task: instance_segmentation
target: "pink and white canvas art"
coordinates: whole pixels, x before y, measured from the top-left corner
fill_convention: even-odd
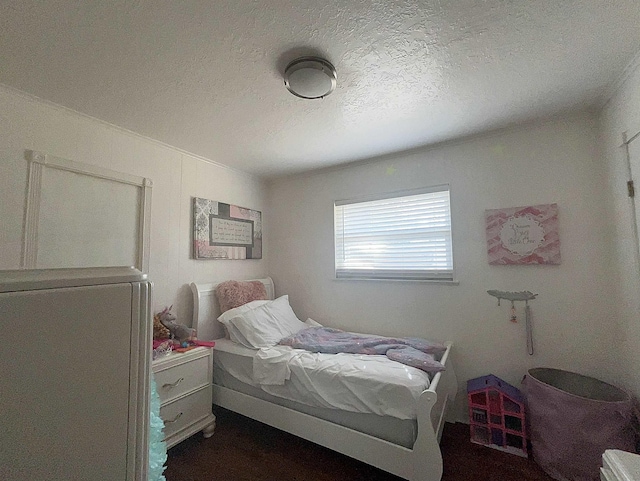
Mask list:
[[[558,204],[549,204],[501,209],[485,210],[486,230],[489,265],[518,265],[549,264],[556,265],[561,263],[560,248],[560,241],[558,229]]]
[[[193,253],[194,259],[262,259],[262,212],[246,208],[202,198],[193,197]]]

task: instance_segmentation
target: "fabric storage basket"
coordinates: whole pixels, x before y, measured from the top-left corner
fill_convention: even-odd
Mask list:
[[[619,449],[634,452],[634,434],[631,427],[632,409],[632,399],[627,393],[611,385],[593,378],[566,371],[546,368],[530,369],[523,380],[527,401],[533,457],[546,473],[558,481],[599,481],[599,469],[605,449]]]

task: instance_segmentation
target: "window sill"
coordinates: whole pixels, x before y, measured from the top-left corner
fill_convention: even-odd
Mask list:
[[[333,280],[336,281],[343,281],[350,282],[354,281],[375,282],[402,282],[421,283],[432,284],[455,285],[455,286],[459,285],[459,281],[455,279],[453,280],[439,280],[435,279],[431,280],[409,279],[385,279],[363,278],[338,278],[334,277]]]

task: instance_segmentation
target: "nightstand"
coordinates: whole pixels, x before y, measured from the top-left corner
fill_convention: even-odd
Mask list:
[[[213,356],[211,348],[198,347],[183,353],[174,352],[152,362],[152,367],[161,404],[160,415],[165,425],[164,431],[167,448],[171,447],[197,432],[202,431],[205,438],[212,436],[215,428],[215,417],[212,413],[212,398]]]

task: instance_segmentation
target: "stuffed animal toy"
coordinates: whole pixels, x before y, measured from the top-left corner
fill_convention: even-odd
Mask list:
[[[176,322],[176,316],[171,313],[172,305],[156,315],[163,326],[169,330],[173,338],[181,342],[189,339],[192,335],[192,329]]]
[[[170,331],[162,324],[159,318],[159,314],[155,314],[153,320],[153,339],[157,339],[159,340],[166,339],[170,339],[171,335]]]

